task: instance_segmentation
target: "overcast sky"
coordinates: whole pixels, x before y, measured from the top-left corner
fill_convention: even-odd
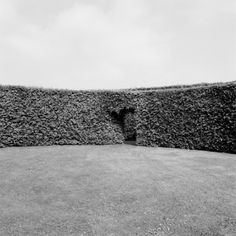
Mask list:
[[[0,0],[0,84],[33,86],[51,88],[88,89],[143,87],[206,82],[223,82],[235,80],[236,74],[236,1],[232,0]]]

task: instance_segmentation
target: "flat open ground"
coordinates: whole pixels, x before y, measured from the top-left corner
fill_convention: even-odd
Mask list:
[[[8,148],[0,149],[0,235],[31,235],[102,235],[125,235],[177,235],[181,236],[200,235],[210,235],[214,236],[227,235],[236,236],[236,155],[220,153],[161,148],[141,147],[129,145],[110,145],[106,146],[64,146]]]

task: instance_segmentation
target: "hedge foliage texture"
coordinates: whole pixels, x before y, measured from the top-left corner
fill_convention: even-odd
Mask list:
[[[180,148],[227,152],[236,152],[236,83],[231,84],[182,89],[145,92],[140,95],[138,111],[137,130],[137,144],[141,145],[145,145]]]
[[[65,144],[114,144],[123,143],[124,139],[136,135],[136,145],[170,147],[228,152],[236,152],[236,82],[233,83],[191,86],[175,86],[164,88],[134,89],[115,91],[84,91],[50,90],[12,86],[0,86],[0,147]]]
[[[103,109],[103,93],[95,91],[71,91],[34,89],[30,89],[21,87],[1,87],[0,92],[0,146],[20,146],[64,144],[109,144],[122,143],[123,139],[122,130],[112,122],[108,112]]]

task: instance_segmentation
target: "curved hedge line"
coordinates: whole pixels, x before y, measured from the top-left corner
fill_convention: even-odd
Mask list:
[[[84,91],[50,90],[10,86],[0,86],[0,147],[15,146],[50,145],[57,144],[61,145],[68,144],[112,144],[123,143],[127,135],[131,137],[136,129],[137,145],[170,147],[228,152],[236,152],[236,82],[221,84],[205,84],[189,86],[176,86],[160,88],[137,89],[109,91]],[[119,114],[130,110],[134,111],[134,115],[123,114],[124,128],[112,114]]]

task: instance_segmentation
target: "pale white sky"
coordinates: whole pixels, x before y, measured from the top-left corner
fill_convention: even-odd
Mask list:
[[[223,82],[235,80],[236,74],[236,0],[230,0],[0,0],[0,84],[33,86],[51,88],[86,89],[101,89],[139,87],[145,87],[206,82]]]

